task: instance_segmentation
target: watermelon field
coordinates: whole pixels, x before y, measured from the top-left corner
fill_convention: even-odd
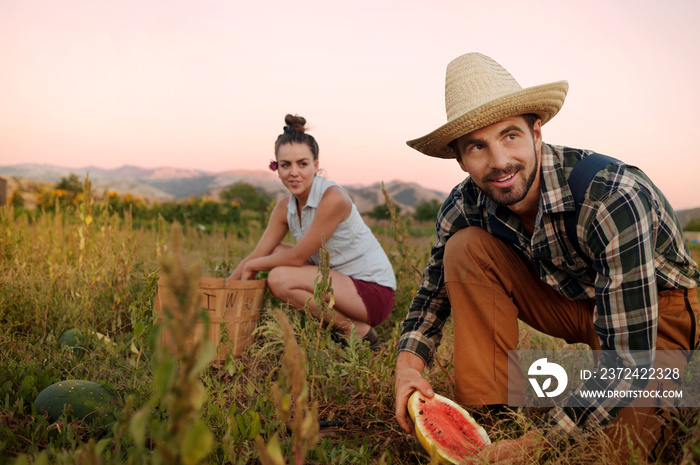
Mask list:
[[[335,342],[326,327],[265,294],[253,340],[240,357],[227,356],[220,362],[210,363],[217,351],[233,343],[225,331],[218,347],[203,340],[188,348],[162,346],[159,335],[167,329],[175,340],[185,340],[194,326],[207,320],[192,304],[200,275],[225,275],[252,249],[262,233],[265,215],[241,215],[235,223],[168,222],[161,217],[136,222],[130,210],[115,212],[108,200],[94,200],[88,180],[78,204],[30,212],[5,205],[0,211],[0,464],[437,464],[415,439],[401,430],[394,418],[393,370],[400,322],[420,279],[432,239],[408,217],[393,212],[390,225],[372,227],[393,263],[398,283],[395,308],[387,321],[377,328],[383,344],[375,351],[353,336],[346,347]],[[607,463],[605,441],[599,431],[586,431],[571,447],[559,448],[545,442],[536,464]],[[700,424],[695,410],[682,411],[680,433],[660,463],[694,464],[700,460]],[[435,363],[426,374],[437,393],[452,397],[450,335],[449,324]],[[503,424],[494,422],[486,427],[491,440],[516,438],[531,428],[534,411]],[[159,280],[173,284],[177,304],[165,320],[159,321],[153,309]],[[524,348],[555,348],[563,344],[523,326],[521,339]],[[314,298],[327,308],[324,296],[333,290],[324,264],[320,265]],[[62,407],[69,396],[76,398],[67,410]],[[598,448],[589,447],[590,439],[600,439]]]

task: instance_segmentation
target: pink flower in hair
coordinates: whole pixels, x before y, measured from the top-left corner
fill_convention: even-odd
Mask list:
[[[272,171],[277,171],[278,167],[278,165],[277,161],[273,160],[271,160],[269,165],[269,169]]]

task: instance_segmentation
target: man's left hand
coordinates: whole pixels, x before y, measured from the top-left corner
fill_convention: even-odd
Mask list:
[[[533,463],[541,447],[542,442],[539,437],[539,434],[535,431],[531,431],[517,439],[497,441],[485,447],[478,456],[474,458],[472,463],[487,463],[503,465],[510,464],[518,464]]]

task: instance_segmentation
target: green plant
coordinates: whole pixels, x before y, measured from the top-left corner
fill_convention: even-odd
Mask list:
[[[245,209],[263,211],[273,199],[270,195],[261,190],[256,188],[250,184],[242,182],[240,182],[220,192],[220,200],[228,202],[235,202]]]
[[[169,417],[151,432],[156,450],[165,464],[199,464],[213,449],[214,435],[201,418],[201,409],[207,396],[199,376],[213,358],[214,348],[205,335],[200,338],[191,338],[190,332],[206,315],[199,308],[198,286],[200,271],[199,266],[189,266],[184,258],[182,242],[182,233],[178,223],[173,223],[169,246],[169,253],[164,257],[161,267],[165,284],[172,292],[163,304],[164,322],[155,329],[169,332],[171,344],[155,346],[153,391]],[[132,421],[134,426],[144,421],[138,415],[147,416],[146,411],[142,410]]]
[[[442,204],[436,199],[431,199],[433,200],[423,202],[416,206],[416,210],[414,214],[414,218],[419,222],[428,221],[435,221],[440,208]]]
[[[298,347],[294,333],[285,314],[277,308],[275,314],[281,326],[284,336],[285,348],[280,379],[277,383],[273,384],[272,393],[281,420],[287,424],[292,433],[291,452],[293,459],[291,463],[297,465],[304,464],[308,452],[318,441],[318,403],[310,403],[310,391],[306,381],[305,356],[304,352]],[[266,446],[262,438],[258,437],[257,441],[261,459],[264,465],[281,465],[286,463],[277,436],[273,436]]]
[[[391,218],[390,230],[393,241],[387,252],[392,263],[396,277],[397,283],[394,308],[402,312],[409,307],[418,287],[422,281],[422,268],[427,262],[427,253],[419,254],[416,246],[409,242],[410,235],[408,231],[407,218],[399,215],[399,210],[395,207],[392,199],[382,182],[382,192],[385,198],[388,211]],[[396,318],[403,318],[404,313],[400,313]]]
[[[377,205],[370,211],[364,214],[371,218],[378,220],[383,220],[390,219],[391,217],[390,209],[393,208],[396,212],[400,211],[400,208],[396,206],[390,207],[388,203]]]

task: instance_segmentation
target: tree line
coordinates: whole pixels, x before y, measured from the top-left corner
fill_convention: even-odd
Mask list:
[[[130,194],[120,195],[113,191],[105,190],[101,203],[97,201],[96,208],[107,208],[110,214],[118,214],[123,216],[128,211],[135,222],[153,220],[160,216],[167,221],[175,221],[205,224],[222,223],[239,223],[248,218],[266,214],[274,205],[275,199],[263,190],[245,182],[240,182],[221,191],[218,200],[202,197],[192,197],[185,200],[160,202],[153,201],[149,202],[139,197]],[[75,174],[69,174],[51,187],[41,188],[36,192],[37,200],[37,211],[56,211],[57,209],[75,207],[81,202],[87,180],[83,181]],[[412,217],[419,222],[434,221],[441,205],[438,200],[434,199],[417,205]],[[379,220],[390,220],[389,209],[385,203],[375,206],[371,211],[363,213],[367,217]],[[24,211],[24,200],[22,194],[18,189],[11,194],[9,203],[19,211]],[[401,212],[400,206],[395,205],[396,214]]]

